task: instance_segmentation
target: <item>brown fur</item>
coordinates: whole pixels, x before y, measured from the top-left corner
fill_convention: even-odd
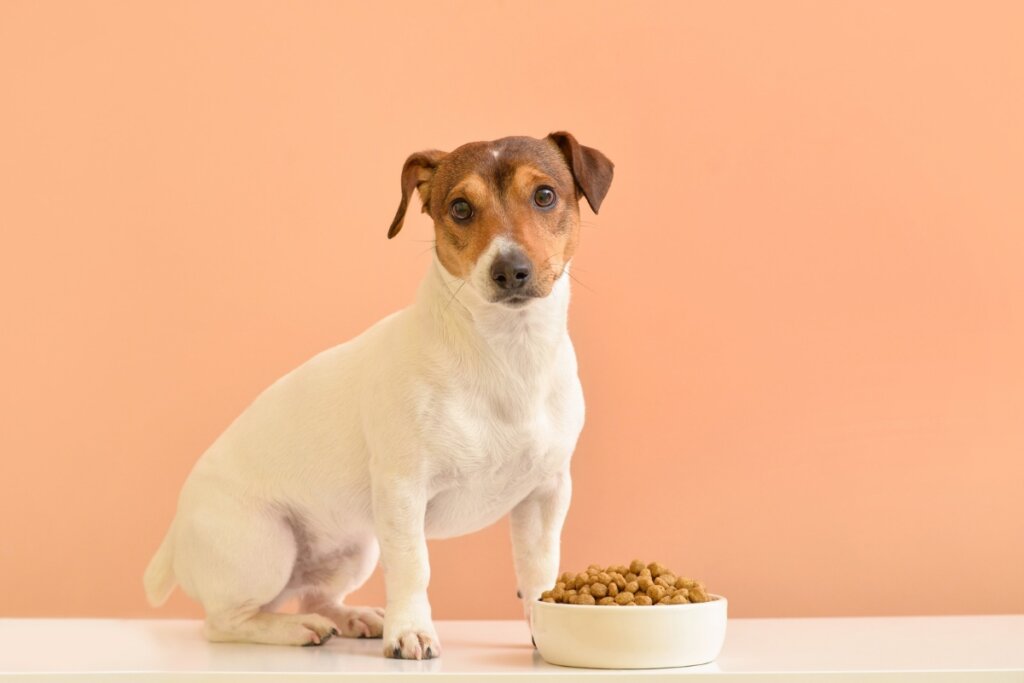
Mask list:
[[[554,133],[545,138],[509,137],[490,142],[477,142],[466,144],[447,154],[435,151],[418,153],[409,157],[403,169],[401,203],[388,235],[392,238],[401,229],[412,188],[419,190],[425,211],[434,219],[437,255],[448,273],[461,278],[468,277],[479,257],[496,236],[503,235],[519,244],[530,260],[533,272],[527,295],[546,297],[578,247],[580,226],[578,198],[582,193],[596,213],[610,185],[613,165],[601,152],[579,145],[569,133]],[[449,213],[452,203],[459,199],[469,201],[474,214],[467,222],[457,222]],[[547,210],[534,205],[534,193],[541,186],[551,187],[556,193],[555,203]]]

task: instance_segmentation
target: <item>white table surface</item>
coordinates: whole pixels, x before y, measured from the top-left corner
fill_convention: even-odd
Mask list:
[[[201,636],[199,621],[173,620],[0,619],[0,680],[53,681],[143,681],[150,683],[176,681],[326,681],[335,679],[385,681],[428,679],[435,681],[569,681],[588,678],[619,680],[636,677],[719,681],[865,681],[885,682],[934,680],[1024,683],[1024,615],[991,616],[773,619],[730,619],[724,651],[715,663],[689,668],[625,672],[563,668],[546,664],[532,648],[525,621],[440,621],[437,626],[444,650],[441,659],[420,662],[384,659],[380,640],[335,638],[319,648],[207,643]]]

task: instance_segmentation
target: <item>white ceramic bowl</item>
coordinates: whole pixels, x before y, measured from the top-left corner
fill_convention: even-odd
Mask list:
[[[631,669],[691,666],[711,662],[719,655],[725,639],[727,615],[727,599],[716,594],[710,602],[671,605],[619,607],[603,606],[581,606],[568,604],[537,602],[531,608],[532,633],[539,652],[545,661],[556,665],[591,668]]]

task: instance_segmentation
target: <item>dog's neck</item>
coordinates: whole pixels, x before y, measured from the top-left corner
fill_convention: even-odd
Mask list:
[[[569,298],[568,266],[547,297],[538,298],[519,308],[486,301],[465,281],[450,275],[435,256],[430,271],[421,286],[417,303],[425,317],[444,337],[465,348],[466,352],[477,354],[483,359],[507,363],[512,371],[523,374],[545,371],[554,361],[557,349],[567,339],[567,317]]]

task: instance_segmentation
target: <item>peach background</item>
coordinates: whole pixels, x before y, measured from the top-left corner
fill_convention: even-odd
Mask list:
[[[396,241],[384,238],[398,198],[400,165],[411,151],[507,135],[569,130],[616,161],[618,173],[600,218],[587,214],[570,319],[588,402],[588,421],[574,463],[576,493],[564,537],[564,568],[649,557],[701,578],[732,598],[735,616],[1024,612],[1024,191],[1024,56],[1019,42],[1024,2],[521,2],[359,3],[329,2],[4,2],[0,5],[0,223],[2,230],[0,615],[199,615],[180,592],[158,613],[144,604],[139,576],[171,518],[178,489],[197,456],[264,386],[319,350],[344,340],[408,301],[428,263],[429,222],[417,212]],[[438,618],[518,617],[506,525],[432,546],[432,602]],[[381,602],[381,581],[376,575],[356,601]]]

